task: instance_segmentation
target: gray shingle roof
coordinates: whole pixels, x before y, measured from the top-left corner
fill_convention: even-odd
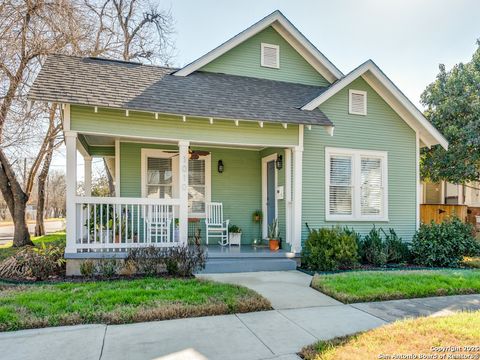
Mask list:
[[[176,69],[101,59],[73,57],[62,55],[55,55],[48,58],[29,92],[29,99],[36,100],[155,112],[226,119],[256,120],[315,125],[333,125],[326,115],[318,109],[311,111],[299,110],[303,106],[327,88],[232,75],[202,72],[196,72],[185,77],[171,75]]]

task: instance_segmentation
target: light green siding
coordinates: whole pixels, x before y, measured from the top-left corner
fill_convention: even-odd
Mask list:
[[[386,228],[392,227],[405,241],[410,241],[414,233],[416,224],[416,182],[415,133],[363,79],[358,79],[320,106],[321,109],[335,125],[334,136],[330,137],[322,127],[312,127],[311,131],[305,130],[304,143],[303,178],[303,214],[302,225],[306,222],[312,227],[330,226],[336,224],[347,225],[362,233],[368,232],[373,226],[373,222],[326,222],[325,217],[325,146],[384,151],[388,151],[388,184],[389,222],[381,222],[376,225]],[[367,91],[367,116],[349,115],[348,110],[348,89],[362,90]],[[303,240],[308,235],[305,226],[303,232]]]
[[[245,145],[259,145],[263,146],[274,145],[294,145],[298,143],[298,125],[289,125],[286,129],[280,124],[264,123],[264,127],[260,128],[257,122],[241,121],[237,128],[233,121],[221,120],[215,120],[214,124],[209,124],[208,119],[188,118],[187,122],[183,122],[180,116],[160,116],[157,120],[152,113],[130,111],[127,118],[125,111],[99,108],[96,114],[92,107],[71,105],[71,130],[90,133],[97,133],[101,135],[138,137],[167,140],[183,140],[198,141]]]
[[[328,81],[323,77],[292,47],[271,27],[268,28],[250,38],[206,65],[199,70],[205,71],[260,78],[311,85],[325,86],[329,85]],[[261,67],[261,42],[280,46],[280,69]]]
[[[237,225],[243,230],[242,239],[242,244],[251,244],[253,239],[259,237],[259,227],[252,222],[252,215],[254,211],[261,208],[261,158],[264,152],[249,150],[210,148],[197,148],[211,152],[211,201],[223,202],[225,219],[230,219],[231,224]],[[121,142],[120,149],[120,178],[121,196],[126,197],[141,197],[141,148],[173,149],[167,145],[154,145],[150,144]],[[225,169],[223,173],[218,173],[217,168],[218,159],[223,161]],[[283,225],[285,221],[284,212],[280,204],[279,211],[279,220]],[[202,238],[205,242],[205,229],[202,222]],[[282,170],[279,174],[279,180],[283,181]],[[214,244],[218,239],[212,239]]]

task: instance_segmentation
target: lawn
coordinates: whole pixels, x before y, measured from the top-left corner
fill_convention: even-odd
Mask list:
[[[65,232],[58,232],[52,234],[36,237],[31,238],[35,246],[41,246],[42,243],[49,244],[58,244],[65,243],[65,239],[66,235]],[[19,249],[12,247],[12,243],[11,241],[5,244],[0,245],[0,261],[1,261],[10,256],[15,254]]]
[[[464,351],[463,346],[478,346],[480,342],[480,311],[468,313],[462,313],[441,317],[431,317],[400,321],[363,333],[349,337],[319,342],[302,350],[301,355],[308,360],[376,359],[399,358],[403,357],[394,357],[394,354],[415,354],[417,359],[440,359],[444,354],[446,358],[478,358],[480,350]],[[453,352],[447,350],[449,346],[461,347],[461,351]],[[449,357],[450,355],[457,356],[461,354],[474,357]],[[431,357],[420,357],[420,354],[430,355]]]
[[[270,303],[254,291],[235,285],[216,283],[211,281],[191,279],[142,278],[144,279],[47,284],[15,285],[0,283],[0,331],[4,331],[52,326],[94,323],[116,324],[210,315],[266,310],[271,309]]]
[[[323,275],[315,275],[312,281],[312,287],[340,301],[348,303],[413,298],[449,295],[480,293],[480,270],[417,270],[413,271],[362,271]]]

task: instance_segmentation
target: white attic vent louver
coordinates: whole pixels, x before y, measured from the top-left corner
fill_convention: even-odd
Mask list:
[[[279,69],[279,46],[277,45],[262,43],[261,46],[261,66],[264,67],[275,68]]]
[[[365,91],[355,90],[349,90],[349,113],[351,114],[362,115],[366,115],[367,113],[367,94]]]

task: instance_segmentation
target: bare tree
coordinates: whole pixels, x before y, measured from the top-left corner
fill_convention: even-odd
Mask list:
[[[42,60],[48,54],[67,51],[75,48],[80,29],[77,8],[72,2],[66,1],[25,0],[5,0],[0,5],[0,78],[0,189],[14,221],[14,233],[13,246],[22,246],[32,244],[26,224],[25,215],[26,206],[37,170],[48,148],[48,141],[42,141],[39,151],[35,155],[34,165],[30,169],[27,182],[24,189],[14,171],[14,165],[17,160],[15,149],[11,150],[4,145],[6,124],[18,130],[10,133],[23,133],[28,131],[31,110],[25,100],[25,96],[32,81],[37,73]],[[19,146],[14,140],[9,143]]]

